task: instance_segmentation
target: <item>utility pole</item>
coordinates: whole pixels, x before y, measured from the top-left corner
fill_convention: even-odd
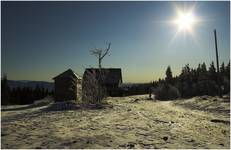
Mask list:
[[[214,29],[215,44],[216,56],[217,70],[217,80],[219,88],[219,96],[222,97],[222,92],[221,85],[220,81],[222,81],[220,79],[219,66],[218,51],[217,42],[217,38],[216,29]]]
[[[218,54],[217,41],[216,28],[214,31],[215,43],[216,57],[217,69],[218,74],[219,72],[219,63]]]

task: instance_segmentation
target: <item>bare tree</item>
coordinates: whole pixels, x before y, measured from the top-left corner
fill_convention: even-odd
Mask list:
[[[82,100],[87,103],[92,104],[99,104],[103,103],[103,102],[107,96],[107,92],[105,88],[102,84],[101,82],[106,79],[105,78],[104,74],[101,71],[97,73],[98,72],[88,70],[86,69],[83,76],[82,89]]]
[[[109,43],[106,42],[107,46],[108,47],[104,49],[100,48],[96,48],[96,47],[92,50],[90,50],[91,54],[97,57],[98,57],[98,63],[100,70],[102,68],[101,63],[103,58],[107,55],[109,51],[111,46],[111,42]]]

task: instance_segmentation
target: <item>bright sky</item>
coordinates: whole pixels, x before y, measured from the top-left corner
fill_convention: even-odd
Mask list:
[[[2,74],[7,73],[9,79],[20,80],[34,80],[51,81],[52,77],[70,68],[80,75],[84,73],[84,67],[97,67],[98,62],[96,58],[90,54],[89,50],[95,47],[106,47],[105,42],[108,41],[112,43],[110,52],[110,56],[106,56],[102,63],[102,67],[117,67],[122,68],[123,82],[148,82],[164,77],[167,66],[170,65],[174,75],[178,75],[181,69],[185,64],[189,63],[191,67],[196,67],[199,63],[204,62],[208,65],[215,60],[215,54],[213,30],[216,28],[217,32],[220,62],[228,63],[230,55],[230,6],[229,2],[122,2],[79,2],[1,2],[1,15],[2,19],[1,34],[1,64]],[[185,16],[192,9],[193,20]],[[178,30],[183,26],[191,29]],[[178,20],[187,20],[186,24]],[[173,23],[175,18],[179,23]],[[179,12],[184,16],[180,17]]]

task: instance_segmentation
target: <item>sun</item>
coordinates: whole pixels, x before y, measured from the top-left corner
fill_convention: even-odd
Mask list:
[[[175,20],[172,22],[178,27],[178,31],[187,31],[192,32],[193,28],[196,24],[197,23],[197,19],[194,14],[193,11],[189,10],[190,11],[186,11],[180,10],[178,8],[177,12],[177,16]]]
[[[175,21],[175,22],[178,26],[180,31],[181,30],[191,30],[194,25],[194,24],[196,21],[194,15],[191,13],[182,14],[184,13],[180,14],[179,15],[178,17]]]
[[[197,32],[196,27],[199,27],[203,21],[201,17],[196,15],[198,13],[194,13],[196,12],[196,4],[188,6],[186,5],[181,6],[177,5],[174,5],[174,7],[176,14],[170,21],[171,26],[174,26],[176,30],[170,42],[171,43],[178,37],[182,38],[182,34],[183,35],[183,39],[186,39],[190,35],[195,42],[198,43],[197,40]]]

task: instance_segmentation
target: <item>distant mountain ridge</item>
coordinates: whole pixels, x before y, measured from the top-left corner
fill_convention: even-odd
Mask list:
[[[8,80],[8,85],[11,89],[13,88],[22,87],[20,88],[25,87],[29,87],[33,89],[35,89],[37,85],[46,89],[48,89],[48,91],[50,91],[54,90],[54,83],[50,82],[42,81],[37,81],[21,80]]]

